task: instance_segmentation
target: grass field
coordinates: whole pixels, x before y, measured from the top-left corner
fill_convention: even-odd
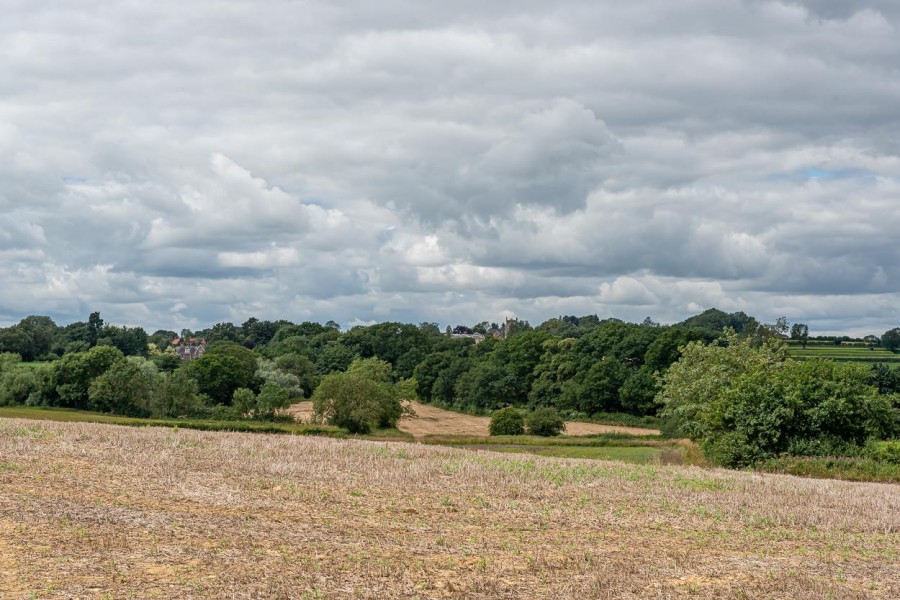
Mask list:
[[[517,455],[425,445],[76,423],[0,419],[0,598],[654,598],[900,598],[900,486],[815,480],[719,470]]]
[[[22,362],[16,363],[18,367],[29,369],[38,369],[44,366],[51,364],[47,362],[31,361],[33,362]]]
[[[830,346],[809,346],[805,348],[792,344],[788,349],[789,356],[797,359],[822,358],[846,362],[885,363],[895,367],[900,367],[900,354],[896,354],[883,349],[877,348],[870,350],[864,347]]]
[[[502,452],[535,454],[541,456],[550,456],[566,458],[574,458],[616,460],[640,464],[662,462],[662,450],[658,448],[643,446],[622,447],[618,446],[605,447],[601,446],[596,447],[584,446],[539,446],[517,445],[506,446],[498,445],[490,445],[488,446],[473,446],[468,448],[481,449]]]

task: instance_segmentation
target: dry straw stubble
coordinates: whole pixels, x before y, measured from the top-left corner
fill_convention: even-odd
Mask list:
[[[685,597],[860,598],[900,596],[896,567],[900,550],[900,486],[814,480],[718,470],[511,455],[420,445],[67,423],[2,420],[0,434],[0,597],[69,597],[482,598],[656,598]]]

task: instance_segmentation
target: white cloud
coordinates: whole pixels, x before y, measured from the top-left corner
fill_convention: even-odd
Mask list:
[[[631,277],[623,276],[617,278],[611,283],[603,283],[600,287],[600,299],[604,304],[621,305],[649,306],[655,304],[658,300],[647,288],[643,283]]]
[[[431,4],[399,0],[348,3],[256,1],[166,0],[105,6],[78,0],[59,6],[18,0],[7,4],[0,32],[0,190],[0,320],[12,323],[28,313],[49,313],[64,323],[100,309],[108,320],[180,328],[252,316],[366,322],[376,319],[468,323],[514,313],[535,322],[564,312],[674,321],[709,306],[810,322],[811,328],[881,331],[898,323],[900,263],[894,235],[900,225],[900,128],[896,108],[900,103],[900,8],[890,0],[720,0],[546,3],[535,0]]]

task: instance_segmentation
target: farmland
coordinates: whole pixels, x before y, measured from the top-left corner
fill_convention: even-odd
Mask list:
[[[895,569],[900,551],[900,487],[695,468],[506,454],[424,445],[58,422],[2,419],[0,427],[0,596],[13,598],[128,597],[422,598],[651,597],[891,598],[900,595]]]
[[[402,418],[398,425],[399,429],[417,439],[438,435],[449,435],[488,436],[489,417],[477,416],[447,410],[417,402],[410,402],[415,416]],[[567,422],[565,433],[570,435],[579,436],[609,433],[618,433],[634,435],[659,435],[659,430],[576,422]],[[304,401],[290,407],[289,412],[296,418],[305,422],[309,422],[313,414],[312,402]]]
[[[881,348],[874,348],[870,350],[863,346],[808,345],[805,349],[798,345],[790,345],[788,349],[789,356],[796,359],[822,358],[844,362],[877,363],[883,363],[888,364],[895,368],[900,367],[900,355]]]

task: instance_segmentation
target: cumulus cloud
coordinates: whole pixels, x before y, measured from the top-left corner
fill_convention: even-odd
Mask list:
[[[900,262],[894,234],[900,224],[900,74],[900,7],[890,0],[720,0],[605,2],[470,1],[439,5],[400,0],[372,3],[189,0],[103,6],[81,0],[55,7],[17,0],[7,3],[0,38],[0,279],[0,320],[9,324],[30,313],[47,313],[66,323],[100,309],[108,320],[152,327],[194,327],[250,317],[367,322],[386,319],[467,323],[515,314],[535,322],[564,313],[675,321],[710,306],[808,322],[814,331],[881,332],[900,320]]]

